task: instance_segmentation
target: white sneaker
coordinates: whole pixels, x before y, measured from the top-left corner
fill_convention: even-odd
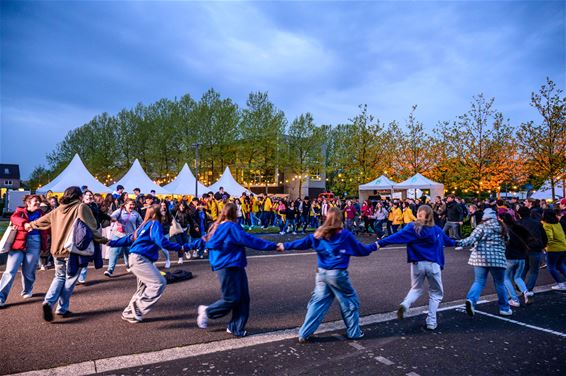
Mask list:
[[[559,283],[551,287],[552,290],[565,291],[566,291],[566,284],[564,283]]]
[[[278,234],[282,235],[285,235],[285,232],[282,231]]]
[[[520,307],[520,303],[512,299],[508,299],[510,300],[508,302],[510,306],[515,307]]]
[[[179,257],[178,264],[183,264],[184,263],[184,259],[181,257],[180,259]]]
[[[165,268],[168,269],[171,267],[171,263],[170,260],[166,260],[165,264]]]
[[[41,271],[43,271],[47,270],[45,265],[41,265],[40,268]]]
[[[505,316],[511,316],[512,314],[512,310],[510,309],[506,311],[500,310],[499,313],[500,315]]]
[[[7,304],[5,302],[0,300],[0,307],[3,307]]]
[[[198,310],[197,322],[197,326],[202,329],[203,329],[207,328],[208,324],[208,318],[206,312],[206,310],[207,306],[201,305],[199,305]]]
[[[536,294],[532,291],[528,291],[524,294],[528,297],[531,297],[535,295]]]
[[[22,294],[22,298],[24,299],[28,299],[32,297],[33,296],[32,293],[28,293],[26,294]]]

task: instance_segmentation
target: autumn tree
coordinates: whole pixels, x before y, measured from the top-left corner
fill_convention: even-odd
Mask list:
[[[520,148],[528,158],[528,166],[532,174],[550,183],[553,199],[556,198],[555,186],[559,178],[566,174],[566,97],[562,96],[563,91],[557,87],[553,81],[548,78],[546,84],[542,85],[538,93],[531,93],[531,104],[538,112],[543,120],[538,124],[533,121],[522,123],[517,135]]]

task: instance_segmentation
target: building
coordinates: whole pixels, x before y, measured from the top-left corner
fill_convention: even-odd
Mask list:
[[[0,189],[6,190],[7,189],[13,189],[17,190],[21,187],[21,183],[19,165],[13,164],[0,164]]]

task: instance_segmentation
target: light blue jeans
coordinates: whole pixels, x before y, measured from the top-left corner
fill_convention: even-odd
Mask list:
[[[347,329],[347,337],[353,339],[361,337],[362,333],[359,323],[359,300],[356,292],[349,279],[348,271],[343,269],[327,270],[322,268],[318,268],[315,287],[307,307],[307,313],[304,322],[299,331],[299,337],[307,339],[315,332],[323,320],[335,297],[336,297],[340,305],[341,314]]]
[[[86,281],[88,271],[88,267],[82,267],[79,274],[78,282],[83,283]]]
[[[524,269],[521,277],[526,283],[528,291],[532,291],[536,284],[538,278],[540,267],[541,262],[544,257],[544,252],[530,252],[528,255],[528,262],[529,260],[528,268]],[[526,277],[528,273],[528,279]]]
[[[507,268],[505,272],[505,278],[504,283],[507,291],[511,299],[519,303],[519,297],[518,297],[514,287],[513,280],[522,293],[524,293],[528,290],[526,285],[522,278],[522,274],[525,266],[525,260],[518,260],[508,259],[507,262]]]
[[[495,267],[488,267],[474,266],[475,279],[467,294],[466,298],[472,302],[473,306],[475,306],[486,284],[488,272],[492,274],[493,279],[497,295],[498,295],[498,303],[500,310],[509,312],[510,308],[507,295],[504,284],[505,274],[505,268]]]
[[[27,236],[26,243],[26,251],[13,250],[9,252],[5,270],[0,281],[0,301],[4,302],[6,301],[20,265],[22,265],[22,291],[20,295],[31,294],[35,280],[35,275],[39,259],[40,249],[40,235]]]
[[[49,303],[53,307],[58,301],[58,305],[56,311],[59,313],[64,313],[69,310],[70,298],[72,294],[79,277],[80,273],[77,273],[73,276],[68,276],[66,272],[67,266],[67,259],[59,258],[55,258],[55,276],[45,296],[44,303]]]
[[[437,326],[437,310],[443,297],[443,288],[441,276],[441,269],[439,264],[427,261],[418,261],[420,262],[411,263],[411,288],[401,305],[407,309],[424,293],[424,284],[425,278],[428,282],[429,288],[429,299],[428,314],[426,320],[427,325],[435,327]]]
[[[107,271],[113,273],[119,257],[123,253],[124,263],[128,269],[129,267],[128,261],[129,251],[129,247],[111,247],[109,251],[109,261]],[[120,238],[112,234],[112,241]]]

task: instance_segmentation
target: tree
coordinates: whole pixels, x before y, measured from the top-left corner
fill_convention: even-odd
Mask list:
[[[470,110],[452,123],[443,123],[439,130],[448,149],[448,158],[454,162],[452,169],[456,170],[457,177],[456,182],[459,186],[470,187],[473,191],[480,192],[484,190],[497,190],[501,184],[506,178],[512,166],[506,155],[511,147],[512,129],[501,113],[494,109],[494,98],[487,99],[481,94],[473,98]]]
[[[531,93],[531,106],[537,109],[542,118],[542,122],[536,125],[533,121],[522,123],[517,135],[520,148],[528,158],[528,166],[532,174],[550,182],[553,200],[556,196],[555,187],[560,175],[566,174],[566,97],[562,96],[562,90],[556,87],[554,82],[547,78],[546,84],[542,85],[538,93]]]
[[[285,164],[289,170],[298,176],[299,186],[298,192],[300,196],[302,190],[303,176],[307,176],[312,173],[318,172],[322,168],[323,160],[322,148],[324,141],[322,129],[315,126],[313,116],[309,113],[305,113],[294,119],[289,128],[287,137],[288,151],[287,159]]]

